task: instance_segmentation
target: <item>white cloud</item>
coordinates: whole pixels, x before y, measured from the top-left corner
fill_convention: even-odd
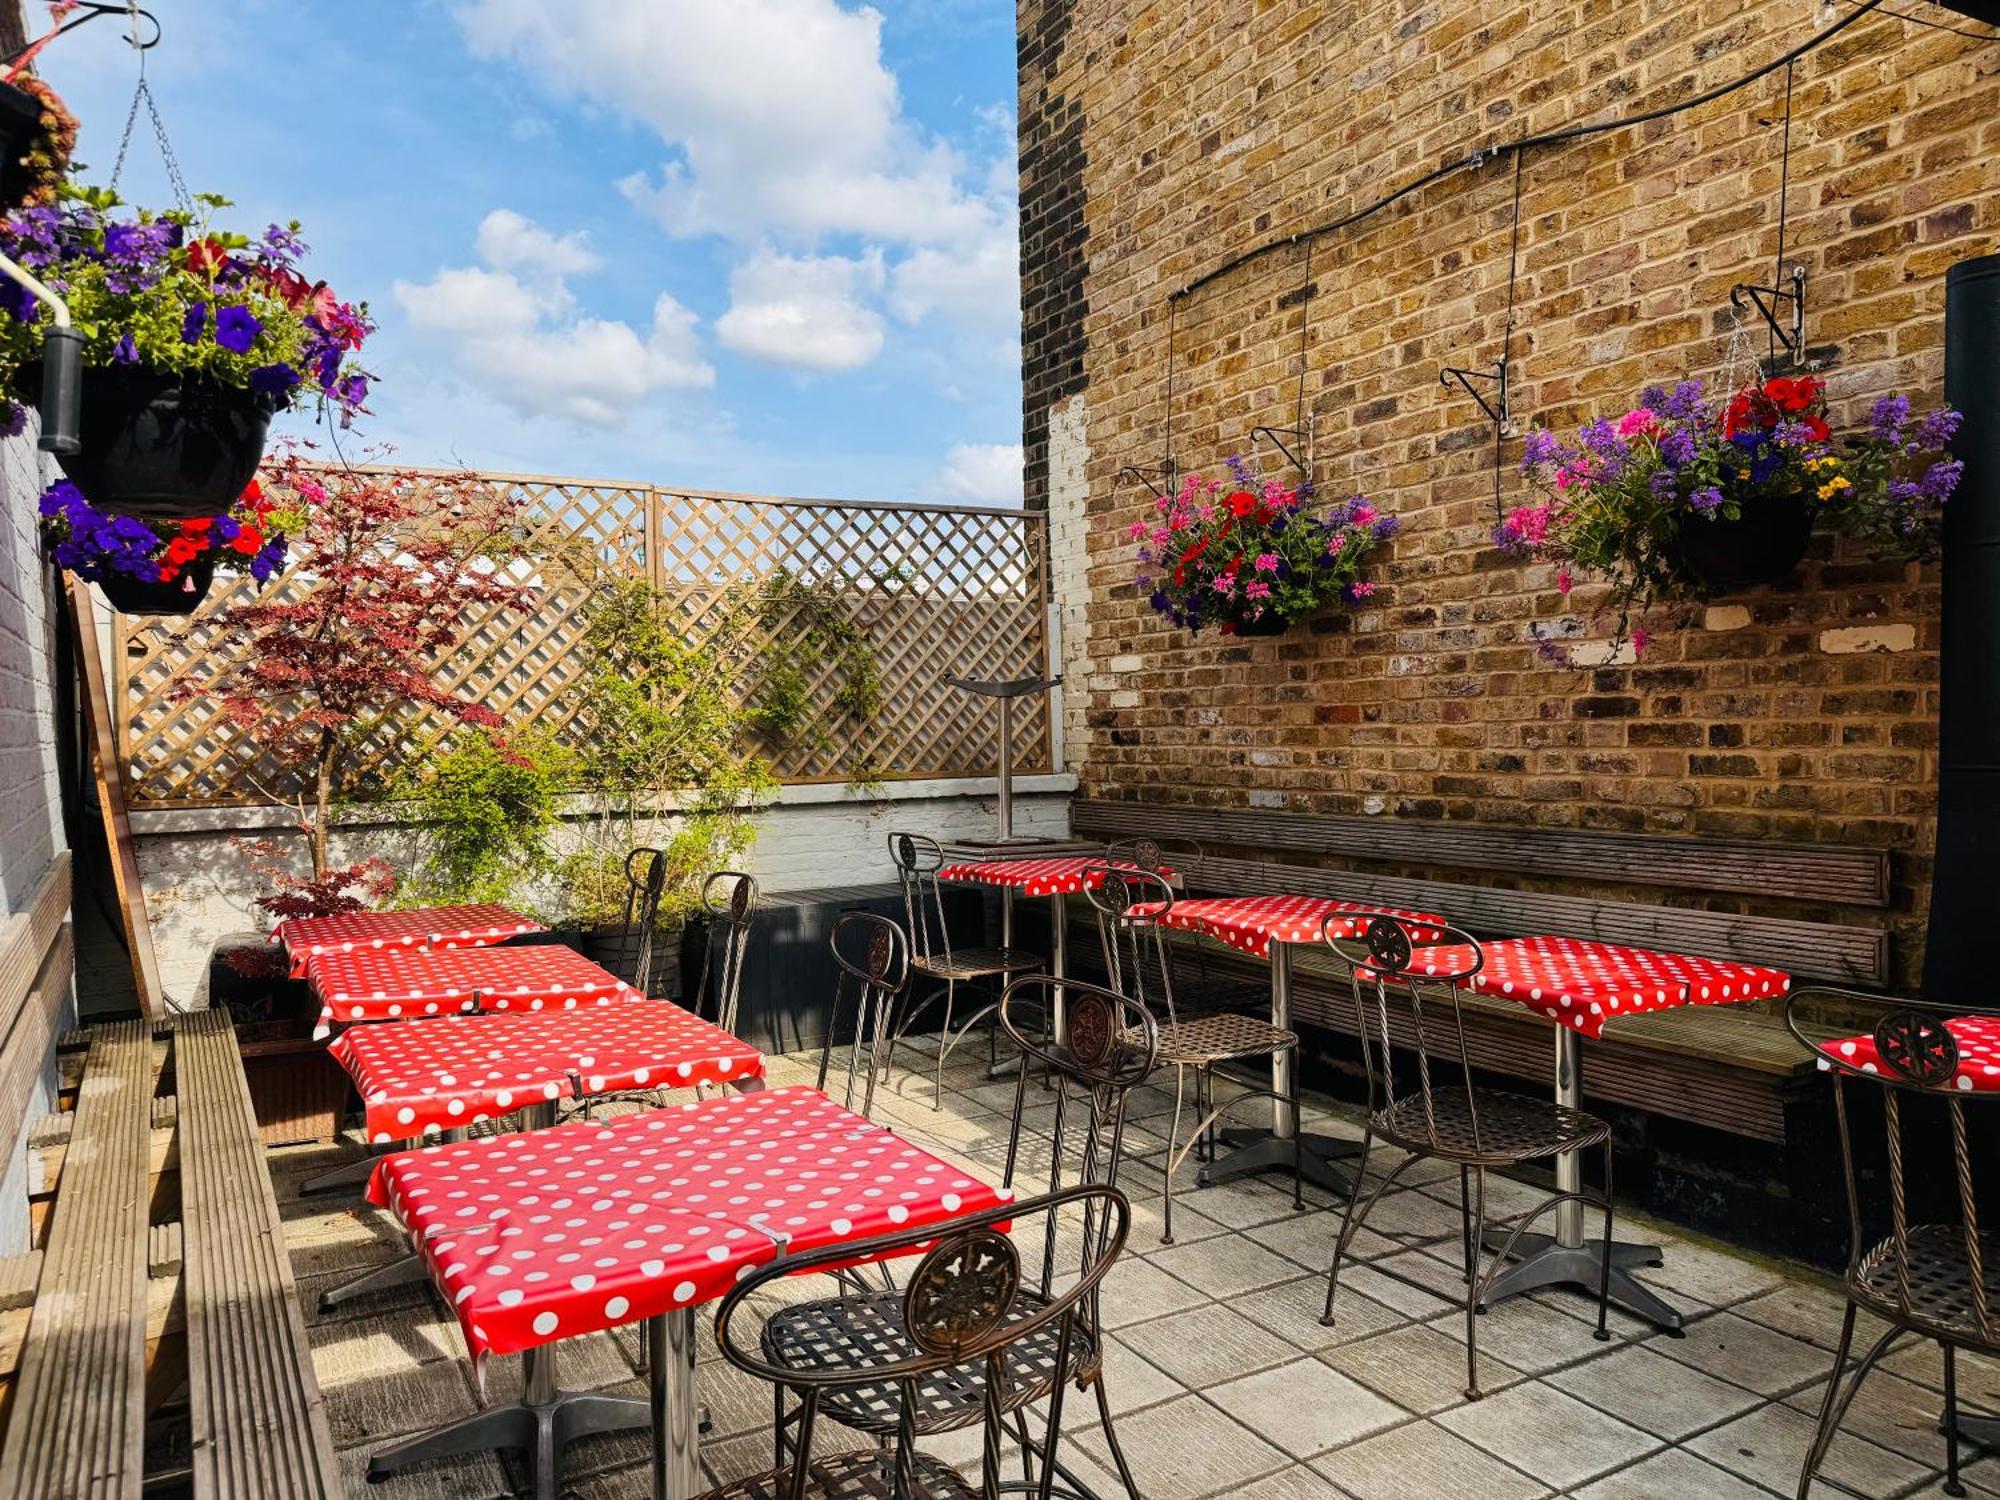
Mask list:
[[[595,271],[603,259],[590,249],[582,231],[556,236],[529,219],[509,209],[498,208],[489,213],[478,227],[475,248],[482,259],[495,268],[557,278]]]
[[[869,363],[880,353],[884,342],[883,320],[864,299],[880,291],[885,276],[879,252],[853,258],[835,256],[790,257],[765,248],[734,269],[730,276],[731,306],[716,322],[717,336],[724,345],[756,360],[814,372],[850,370]]]
[[[558,236],[509,211],[498,210],[481,223],[476,245],[487,266],[443,268],[427,283],[395,282],[394,295],[413,327],[448,345],[466,382],[525,417],[558,416],[599,427],[617,426],[647,397],[660,390],[705,388],[714,385],[714,369],[702,358],[695,315],[666,292],[658,294],[647,329],[583,314],[562,276],[566,270],[580,274],[599,264],[578,235]],[[533,274],[526,282],[515,271]]]
[[[1023,447],[1019,444],[962,444],[951,448],[937,477],[937,486],[946,498],[961,503],[1001,506],[1019,506],[1023,501]]]
[[[953,321],[971,326],[1018,327],[1019,317],[1018,240],[1011,231],[986,237],[964,253],[922,246],[894,266],[889,303],[899,318],[913,325],[940,311]]]

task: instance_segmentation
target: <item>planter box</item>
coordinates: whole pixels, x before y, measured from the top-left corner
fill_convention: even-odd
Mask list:
[[[325,1044],[304,1036],[252,1038],[262,1027],[239,1029],[239,1045],[254,1110],[265,1147],[310,1143],[325,1144],[335,1141],[352,1089],[347,1075],[328,1053]]]

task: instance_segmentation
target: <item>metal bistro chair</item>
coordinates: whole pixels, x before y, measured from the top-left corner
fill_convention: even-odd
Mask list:
[[[1162,1244],[1172,1244],[1173,1177],[1188,1155],[1206,1142],[1212,1155],[1216,1122],[1245,1099],[1280,1099],[1298,1116],[1297,1069],[1293,1070],[1293,1088],[1285,1094],[1248,1084],[1219,1106],[1214,1099],[1214,1072],[1220,1064],[1298,1050],[1298,1035],[1257,1017],[1221,1011],[1182,1018],[1176,1007],[1172,956],[1165,938],[1165,919],[1175,902],[1173,887],[1162,875],[1146,868],[1128,869],[1104,865],[1085,871],[1085,887],[1097,915],[1103,962],[1113,989],[1138,1001],[1164,1020],[1158,1031],[1158,1060],[1175,1068],[1175,1104],[1164,1176]],[[1180,1128],[1192,1073],[1197,1120],[1183,1140]],[[1295,1133],[1293,1171],[1295,1209],[1303,1206]]]
[[[1023,1054],[1002,1182],[1012,1189],[1024,1150],[1048,1151],[1046,1191],[1113,1190],[1122,1158],[1126,1103],[1131,1090],[1150,1078],[1156,1062],[1157,1028],[1143,1004],[1097,985],[1033,974],[1010,983],[1000,1001],[999,1023]],[[992,1398],[985,1366],[961,1361],[925,1369],[912,1386],[881,1378],[845,1380],[814,1398],[814,1379],[825,1372],[871,1371],[910,1353],[904,1296],[892,1288],[821,1299],[774,1312],[761,1341],[779,1403],[775,1434],[778,1468],[803,1449],[794,1429],[821,1415],[906,1450],[911,1439],[963,1429],[983,1420]],[[1039,1447],[1018,1415],[1022,1407],[1055,1394],[1067,1380],[1093,1390],[1109,1450],[1131,1500],[1141,1499],[1116,1434],[1102,1379],[1103,1344],[1094,1285],[1113,1246],[1106,1223],[1086,1222],[1079,1235],[1060,1235],[1052,1218],[1041,1237],[1039,1270],[1020,1294],[1022,1308],[1057,1306],[1058,1266],[1073,1267],[1093,1290],[1079,1305],[1073,1337],[1065,1342],[1048,1326],[1016,1344],[1004,1400],[1028,1465],[1039,1459],[1070,1484],[1078,1483],[1056,1455],[1054,1433]],[[1039,1108],[1046,1097],[1028,1075],[1046,1067],[1054,1093],[1051,1135],[1044,1137],[1022,1123],[1032,1098]],[[1067,1039],[1045,1041],[1056,988],[1066,994]],[[784,1410],[785,1392],[794,1387],[808,1393],[796,1412]]]
[[[1814,1436],[1803,1463],[1797,1496],[1804,1500],[1860,1386],[1880,1360],[1905,1338],[1935,1340],[1942,1350],[1946,1494],[1961,1495],[1960,1444],[1968,1435],[1957,1401],[1956,1355],[1959,1350],[2000,1356],[2000,1240],[1978,1222],[1972,1140],[1990,1138],[1991,1122],[1975,1136],[1967,1125],[1967,1106],[2000,1099],[2000,1092],[1969,1090],[1960,1066],[1966,1055],[1947,1018],[1991,1021],[1996,1014],[1826,988],[1805,988],[1786,998],[1786,1026],[1832,1076],[1851,1235],[1842,1331]],[[1880,1013],[1871,1038],[1875,1059],[1857,1062],[1841,1044],[1807,1036],[1799,1015],[1802,1006],[1831,1001]],[[1956,1201],[1948,1219],[1912,1223],[1911,1178],[1920,1194],[1943,1175],[1932,1163],[1906,1153],[1906,1131],[1924,1131],[1926,1124],[1949,1126],[1953,1172],[1937,1198]],[[1884,1149],[1859,1151],[1848,1087],[1857,1081],[1881,1098]],[[1866,1311],[1890,1325],[1848,1371],[1858,1314]],[[1992,1418],[1975,1417],[1982,1427],[1981,1445],[1991,1443]],[[1828,1477],[1820,1483],[1850,1494],[1860,1493]]]
[[[719,871],[710,875],[701,889],[701,903],[709,920],[700,973],[695,989],[689,995],[686,1008],[713,1021],[720,1029],[736,1035],[743,966],[759,897],[759,886],[753,877],[737,871]]]
[[[643,994],[652,995],[652,969],[659,908],[668,871],[667,857],[662,849],[638,846],[630,851],[625,860],[626,894],[617,961],[618,974]]]
[[[1457,1165],[1461,1181],[1468,1399],[1479,1400],[1476,1314],[1523,1232],[1544,1214],[1570,1200],[1602,1206],[1605,1245],[1612,1244],[1612,1147],[1610,1126],[1593,1116],[1535,1097],[1474,1085],[1465,1038],[1459,988],[1483,967],[1483,953],[1469,934],[1439,928],[1437,947],[1419,947],[1410,927],[1387,915],[1369,919],[1359,939],[1336,938],[1334,928],[1353,919],[1330,916],[1321,936],[1348,968],[1369,1090],[1369,1112],[1354,1184],[1330,1267],[1323,1323],[1332,1327],[1339,1271],[1353,1235],[1410,1163],[1427,1158]],[[1595,1146],[1603,1147],[1604,1192],[1552,1193],[1531,1209],[1492,1226],[1506,1236],[1482,1276],[1478,1258],[1486,1237],[1485,1174]],[[1362,1193],[1370,1149],[1378,1140],[1405,1153],[1364,1199]],[[1416,1087],[1399,1093],[1393,1055],[1399,1045],[1414,1055]],[[1609,1256],[1600,1278],[1598,1340],[1608,1340]],[[1435,1288],[1379,1263],[1371,1269],[1428,1292]],[[1435,1074],[1456,1065],[1458,1083],[1446,1083]]]
[[[837,918],[828,944],[837,969],[836,989],[827,1019],[815,1087],[825,1093],[837,1046],[845,1035],[848,1055],[841,1103],[866,1118],[871,1118],[881,1056],[893,1008],[906,983],[909,967],[907,943],[900,928],[889,918],[863,911],[849,911]],[[851,1018],[851,1031],[842,1032],[843,1013]]]
[[[1181,932],[1168,952],[1173,961],[1174,999],[1183,1017],[1214,1012],[1268,1010],[1269,986],[1243,975],[1229,959],[1226,949],[1208,934],[1198,930]],[[1103,850],[1106,864],[1127,863],[1168,877],[1181,897],[1211,889],[1218,883],[1208,875],[1206,848],[1193,839],[1143,837],[1110,842]]]
[[[1131,1211],[1122,1193],[1100,1185],[1077,1187],[939,1225],[927,1225],[790,1259],[782,1257],[750,1275],[725,1298],[717,1314],[716,1341],[725,1360],[756,1378],[805,1388],[794,1454],[811,1454],[817,1417],[860,1395],[885,1401],[895,1444],[789,1463],[781,1452],[778,1468],[714,1490],[705,1500],[988,1500],[1006,1493],[1090,1500],[1088,1490],[1057,1482],[1056,1457],[1063,1414],[1065,1383],[1044,1378],[1042,1368],[1068,1368],[1087,1343],[1089,1310],[1126,1241]],[[747,1301],[783,1277],[832,1273],[856,1259],[880,1258],[930,1245],[892,1305],[896,1336],[864,1352],[868,1356],[804,1373],[772,1359],[768,1319],[755,1353],[738,1342],[734,1329]],[[963,1424],[983,1426],[981,1477],[976,1485],[916,1444],[929,1390],[940,1381],[974,1384],[980,1399]],[[1080,1220],[1081,1233],[1100,1247],[1091,1268],[1058,1295],[1048,1296],[1028,1284],[1009,1225],[1017,1233],[1046,1218],[1048,1238],[1058,1237],[1058,1219]],[[1031,1458],[1022,1482],[1002,1481],[1002,1455],[1010,1417],[1017,1436],[1026,1431],[1029,1405],[1047,1395],[1039,1477]]]
[[[1018,949],[954,947],[949,932],[938,874],[946,859],[938,842],[919,834],[891,833],[888,841],[904,896],[911,971],[937,983],[938,987],[923,995],[912,994],[899,1021],[895,1025],[884,1069],[893,1064],[895,1052],[917,1019],[942,998],[943,1014],[935,1068],[934,1107],[942,1107],[942,1072],[952,1050],[975,1025],[997,1013],[997,995],[953,1028],[954,1009],[961,986],[991,992],[993,983],[1045,968],[1042,956]]]

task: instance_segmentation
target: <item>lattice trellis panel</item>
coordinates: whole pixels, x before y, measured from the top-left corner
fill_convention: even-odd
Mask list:
[[[862,722],[839,709],[840,667],[794,651],[788,659],[805,669],[811,731],[783,745],[750,741],[788,781],[843,781],[863,770],[890,779],[989,774],[997,758],[997,718],[990,703],[944,686],[945,676],[1010,677],[1046,671],[1045,532],[1040,515],[957,507],[804,501],[491,474],[480,479],[521,501],[538,600],[535,609],[468,620],[462,641],[439,665],[442,680],[463,697],[484,702],[511,722],[536,724],[574,739],[587,734],[576,692],[591,571],[650,580],[683,622],[690,641],[713,641],[725,621],[750,619],[747,648],[753,662],[792,645],[794,619],[757,619],[756,601],[779,570],[814,584],[863,628],[881,686],[880,713]],[[202,610],[187,623],[120,617],[114,634],[133,805],[166,808],[288,799],[297,789],[204,699],[176,700],[174,686],[214,643],[213,611],[252,596],[249,582],[220,580]],[[445,726],[421,720],[382,726],[356,773],[358,789],[435,743]],[[1017,705],[1015,763],[1023,773],[1049,768],[1047,703],[1037,697]],[[745,703],[755,702],[761,675],[753,664],[741,685]],[[296,568],[272,586],[289,590],[308,586],[309,575]]]

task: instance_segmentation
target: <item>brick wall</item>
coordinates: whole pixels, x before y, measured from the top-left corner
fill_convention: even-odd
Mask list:
[[[1135,595],[1126,529],[1151,496],[1113,478],[1122,465],[1157,463],[1166,443],[1167,293],[1255,244],[1333,219],[1480,145],[1683,100],[1770,60],[1824,23],[1812,0],[1546,0],[1502,8],[1419,0],[1161,0],[1072,8],[1058,0],[1021,0],[1024,292],[1031,487],[1046,494],[1050,412],[1080,428],[1087,553],[1054,569],[1084,578],[1065,652],[1093,674],[1072,681],[1069,755],[1089,794],[1324,811],[1886,845],[1897,851],[1898,894],[1889,921],[1900,973],[1913,974],[1920,944],[1935,779],[1937,571],[1876,563],[1819,539],[1798,583],[1727,598],[1629,663],[1576,672],[1539,663],[1526,626],[1560,612],[1549,570],[1496,554],[1493,430],[1465,394],[1439,386],[1441,365],[1489,366],[1503,348],[1516,179],[1511,159],[1456,175],[1310,247],[1292,244],[1206,286],[1178,307],[1171,445],[1183,469],[1216,470],[1258,424],[1290,425],[1300,394],[1317,427],[1315,478],[1323,495],[1363,492],[1405,520],[1365,612],[1329,614],[1281,639],[1235,644],[1170,630]],[[1782,72],[1695,112],[1534,154],[1521,172],[1520,255],[1512,338],[1517,420],[1563,427],[1626,405],[1649,379],[1721,372],[1730,349],[1730,285],[1773,277],[1786,83]],[[1844,416],[1891,387],[1937,398],[1945,268],[2000,245],[2000,46],[1874,15],[1798,63],[1793,81],[1787,257],[1808,269],[1807,338]],[[1518,435],[1503,448],[1504,502],[1521,500]],[[1059,233],[1081,177],[1082,244]],[[1066,339],[1081,331],[1080,370],[1058,375]]]

